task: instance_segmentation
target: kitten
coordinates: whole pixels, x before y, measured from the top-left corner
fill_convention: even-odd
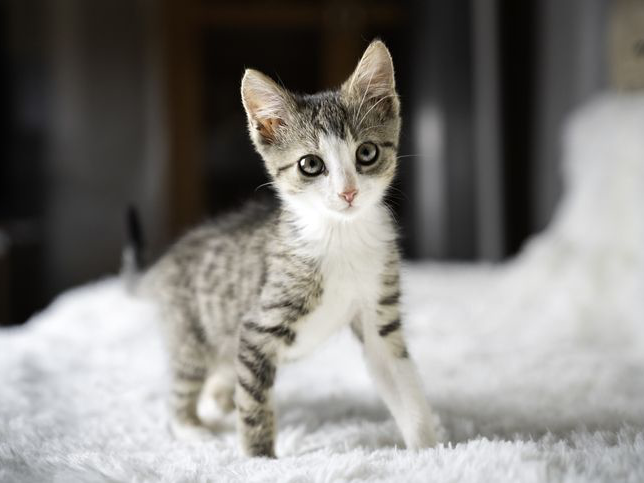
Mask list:
[[[337,90],[310,95],[292,94],[258,71],[248,69],[242,78],[241,91],[251,139],[262,158],[279,198],[279,206],[251,203],[238,212],[191,231],[149,270],[142,281],[161,306],[171,359],[173,431],[177,436],[201,432],[206,419],[197,409],[203,403],[215,408],[215,421],[206,422],[211,425],[235,411],[242,449],[247,455],[274,457],[275,419],[271,393],[279,364],[305,356],[337,330],[348,325],[362,344],[366,361],[380,394],[396,420],[408,449],[435,445],[433,419],[403,337],[400,312],[399,257],[395,225],[382,199],[395,174],[400,117],[391,56],[382,41],[370,43],[352,76]]]

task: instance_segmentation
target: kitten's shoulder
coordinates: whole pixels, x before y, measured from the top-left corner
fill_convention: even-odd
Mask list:
[[[245,232],[250,232],[270,225],[276,220],[279,215],[279,204],[274,197],[264,196],[251,199],[246,202],[240,207],[210,220],[196,230],[202,229],[209,230],[217,233],[234,235]]]
[[[141,293],[156,298],[161,294],[167,294],[169,288],[178,286],[183,290],[189,286],[203,267],[204,261],[215,252],[218,258],[229,259],[244,257],[245,252],[251,249],[265,246],[274,233],[278,225],[280,210],[280,204],[275,199],[256,199],[247,202],[239,208],[205,222],[190,230],[161,255],[159,259],[146,270],[141,282]]]
[[[174,248],[186,245],[195,247],[212,239],[221,237],[232,238],[251,234],[256,231],[270,227],[279,215],[279,205],[274,198],[264,197],[248,200],[240,207],[215,217],[195,227],[189,231],[176,243]]]

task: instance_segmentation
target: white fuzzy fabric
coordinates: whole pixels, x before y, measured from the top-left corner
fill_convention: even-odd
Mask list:
[[[119,281],[108,280],[67,292],[24,327],[0,332],[0,481],[335,481],[339,480],[402,481],[644,481],[644,97],[606,96],[581,111],[571,125],[567,137],[566,196],[550,229],[533,240],[516,260],[498,267],[425,265],[408,266],[403,280],[407,331],[412,356],[418,362],[427,393],[443,425],[442,445],[435,449],[412,452],[402,449],[402,439],[367,377],[357,343],[343,333],[306,360],[283,368],[278,378],[276,393],[279,421],[276,461],[240,457],[233,432],[222,434],[209,443],[193,444],[174,442],[167,431],[165,362],[151,307],[126,295]]]

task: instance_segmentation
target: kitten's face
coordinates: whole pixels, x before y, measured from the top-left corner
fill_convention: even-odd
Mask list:
[[[242,81],[242,98],[247,112],[251,137],[258,151],[262,156],[280,196],[298,211],[319,213],[341,218],[351,218],[380,202],[395,173],[396,165],[396,152],[400,126],[399,103],[395,88],[391,56],[382,42],[375,41],[367,49],[355,71],[339,90],[312,95],[297,95],[288,92],[257,71],[247,70]]]

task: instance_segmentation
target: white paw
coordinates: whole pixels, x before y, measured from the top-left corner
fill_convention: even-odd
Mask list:
[[[214,398],[210,395],[203,392],[202,393],[197,403],[196,411],[199,419],[205,423],[210,424],[218,421],[224,418],[226,414],[221,408]]]
[[[222,429],[233,429],[235,426],[235,415],[234,411],[224,411],[214,398],[202,392],[202,395],[199,399],[197,405],[197,414],[200,420],[208,427],[215,430]]]
[[[218,372],[210,376],[206,381],[198,399],[196,410],[198,417],[205,425],[214,430],[227,429],[231,428],[235,426],[234,404],[233,400],[236,374],[222,369]]]
[[[407,449],[416,450],[436,447],[438,440],[436,435],[436,431],[434,422],[431,417],[430,420],[421,425],[404,438]]]

